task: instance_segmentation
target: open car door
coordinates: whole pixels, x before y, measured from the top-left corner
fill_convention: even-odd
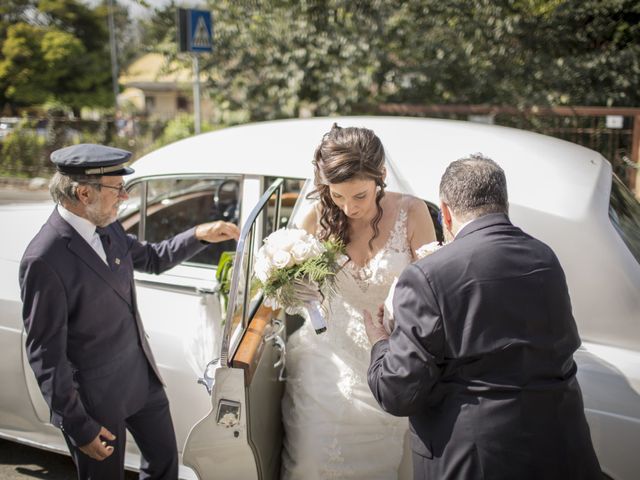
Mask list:
[[[193,469],[201,480],[247,479],[275,480],[279,478],[282,429],[280,404],[284,386],[285,344],[284,315],[262,306],[262,295],[253,273],[253,256],[263,239],[280,225],[281,204],[283,180],[278,178],[266,191],[248,218],[242,230],[234,258],[220,358],[211,360],[201,380],[211,398],[211,412],[196,424],[188,435],[183,454],[183,463]]]

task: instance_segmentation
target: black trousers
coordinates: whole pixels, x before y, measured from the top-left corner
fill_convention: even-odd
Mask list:
[[[174,429],[169,410],[169,403],[163,387],[151,373],[153,379],[150,383],[150,390],[147,402],[140,410],[123,421],[110,425],[102,425],[116,436],[116,440],[106,442],[114,447],[113,454],[102,461],[94,460],[83,453],[71,443],[65,434],[66,441],[77,470],[79,480],[124,480],[124,461],[126,442],[126,430],[130,432],[139,448],[142,455],[139,476],[140,480],[176,480],[178,476],[178,458],[177,447]]]

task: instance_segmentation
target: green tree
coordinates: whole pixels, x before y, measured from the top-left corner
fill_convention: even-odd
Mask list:
[[[220,121],[230,123],[305,115],[351,114],[383,102],[531,105],[599,105],[636,106],[640,101],[640,3],[636,0],[299,0],[257,1],[207,0],[214,20],[214,52],[200,56],[201,69],[209,78],[207,89],[221,113]],[[155,42],[163,53],[176,56],[174,19],[176,6],[172,4],[156,11],[149,21],[149,44]],[[177,54],[187,67],[192,63],[187,54]]]
[[[0,63],[0,95],[5,102],[10,102],[13,107],[42,104],[47,101],[60,102],[70,107],[77,113],[82,106],[97,106],[106,107],[113,104],[106,18],[77,0],[42,0],[38,1],[13,2],[14,10],[8,14],[12,22],[7,27],[4,14],[2,22],[6,28],[1,28],[0,48],[2,52]]]

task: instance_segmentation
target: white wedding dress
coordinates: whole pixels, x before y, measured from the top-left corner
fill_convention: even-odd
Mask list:
[[[369,389],[367,378],[371,347],[365,332],[362,313],[365,308],[374,314],[387,297],[392,282],[412,259],[410,247],[407,237],[407,196],[401,199],[395,223],[385,245],[364,268],[359,268],[349,261],[336,277],[336,295],[329,300],[326,332],[316,335],[308,320],[290,338],[287,345],[287,382],[282,406],[285,435],[282,462],[282,480],[348,479],[387,480],[398,478],[398,470],[403,454],[403,442],[408,426],[407,418],[394,417],[381,410]]]

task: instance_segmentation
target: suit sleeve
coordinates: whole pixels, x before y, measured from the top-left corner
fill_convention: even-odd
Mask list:
[[[396,416],[407,416],[412,415],[423,409],[428,402],[429,396],[441,373],[439,368],[444,356],[444,336],[440,310],[430,284],[422,271],[414,265],[409,265],[403,272],[398,281],[394,295],[394,317],[396,326],[390,338],[376,343],[372,349],[370,366],[368,372],[368,382],[373,395],[384,410]]]
[[[148,273],[158,274],[173,267],[190,258],[208,246],[200,242],[195,236],[195,227],[188,230],[161,242],[156,243],[140,242],[132,235],[127,235],[129,246],[133,261],[134,269]]]
[[[25,258],[20,267],[20,280],[24,322],[27,335],[26,342],[26,352],[44,398],[51,410],[51,422],[64,431],[75,445],[79,447],[90,443],[99,433],[101,426],[88,415],[73,380],[73,369],[67,358],[67,327],[68,313],[65,290],[59,278],[46,262],[38,258]]]

